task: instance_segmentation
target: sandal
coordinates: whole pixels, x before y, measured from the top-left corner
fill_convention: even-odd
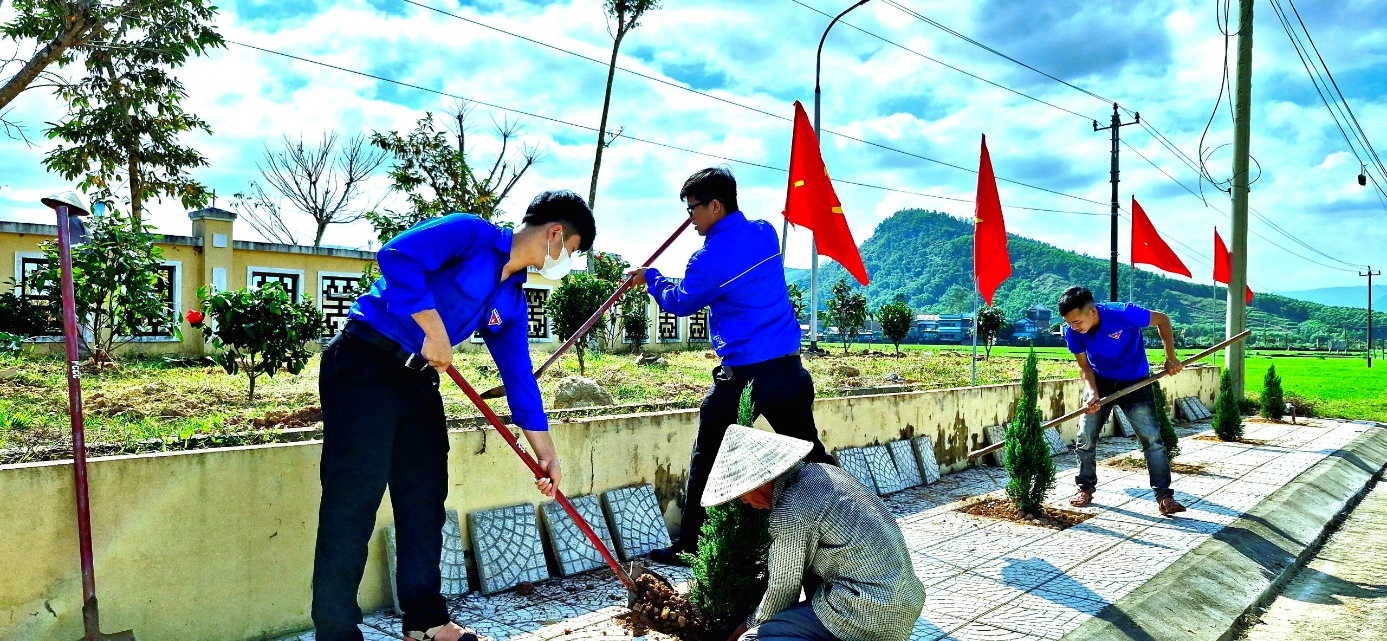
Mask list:
[[[482,637],[475,630],[461,626],[451,621],[442,625],[436,626],[425,631],[413,631],[407,632],[404,638],[407,641],[434,641],[437,635],[450,625],[458,625],[463,631],[458,641],[490,641],[488,637]]]
[[[1092,502],[1093,492],[1089,490],[1080,488],[1078,491],[1070,501],[1070,504],[1075,507],[1086,507]]]

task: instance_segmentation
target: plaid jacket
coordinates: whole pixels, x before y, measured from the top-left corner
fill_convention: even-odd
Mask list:
[[[802,589],[810,595],[814,612],[828,630],[843,641],[906,641],[920,615],[926,592],[915,574],[902,533],[882,501],[853,477],[836,466],[806,463],[791,469],[776,480],[770,524],[771,544],[768,561],[769,586],[751,622],[758,625],[798,601]]]

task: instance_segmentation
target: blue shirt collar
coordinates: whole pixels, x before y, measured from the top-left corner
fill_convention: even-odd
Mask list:
[[[730,228],[741,223],[745,223],[746,219],[744,214],[739,210],[730,213],[713,225],[707,233],[706,238],[710,238],[724,229]]]

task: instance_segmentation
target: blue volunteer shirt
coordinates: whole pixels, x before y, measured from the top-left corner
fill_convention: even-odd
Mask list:
[[[702,247],[693,254],[687,266],[684,278],[677,284],[652,267],[645,273],[649,290],[661,310],[680,316],[689,316],[708,306],[710,335],[714,349],[727,366],[753,364],[799,352],[801,334],[788,293],[777,235],[771,224],[762,220],[749,221],[741,211],[729,213],[709,229]]]
[[[1117,381],[1131,381],[1146,377],[1150,372],[1142,331],[1151,324],[1151,313],[1148,309],[1129,303],[1095,303],[1099,316],[1099,323],[1087,333],[1079,333],[1066,325],[1064,329],[1064,337],[1069,350],[1075,354],[1086,353],[1093,370],[1098,376]]]
[[[527,430],[546,431],[548,426],[529,352],[527,307],[522,289],[528,275],[523,270],[502,281],[502,270],[509,260],[513,239],[512,233],[471,214],[453,214],[419,223],[386,243],[377,255],[381,277],[353,304],[348,317],[363,322],[398,343],[405,351],[420,353],[426,335],[411,314],[436,308],[447,329],[450,343],[456,346],[479,330],[495,362],[505,388],[514,423]]]

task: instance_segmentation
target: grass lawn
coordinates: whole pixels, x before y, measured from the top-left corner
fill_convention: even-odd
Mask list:
[[[123,360],[116,369],[83,372],[84,415],[88,442],[104,454],[150,450],[149,439],[159,439],[172,449],[181,449],[191,437],[212,437],[213,444],[235,445],[259,442],[253,433],[264,424],[273,427],[282,421],[264,418],[317,405],[318,361],[316,357],[301,374],[258,378],[255,401],[248,401],[245,376],[228,376],[218,367],[173,367],[156,360]],[[46,446],[70,446],[66,384],[61,361],[51,358],[0,356],[0,463],[53,457],[41,451]],[[849,357],[842,357],[841,346],[830,357],[805,360],[816,382],[818,397],[840,396],[852,389],[882,385],[887,374],[899,374],[913,390],[971,385],[970,359],[962,350],[907,350],[899,361],[890,354],[890,346],[871,345],[869,355],[858,345]],[[602,383],[619,404],[653,404],[661,408],[696,408],[711,383],[711,370],[718,362],[709,350],[666,354],[667,364],[639,367],[629,355],[588,356],[586,375]],[[501,383],[493,363],[486,353],[461,353],[455,361],[462,375],[480,391]],[[1020,378],[1023,360],[994,352],[994,358],[977,364],[979,384],[1010,383]],[[543,396],[550,400],[561,378],[579,374],[576,357],[567,354],[540,379]],[[479,413],[451,382],[442,381],[446,412],[454,418],[479,417]],[[1078,374],[1071,360],[1043,360],[1040,372],[1041,378],[1066,378]],[[504,416],[508,411],[504,398],[496,400],[492,407]],[[536,352],[533,359],[539,364],[548,355]]]
[[[1316,414],[1322,416],[1387,421],[1387,363],[1379,362],[1369,369],[1363,356],[1336,356],[1265,355],[1250,356],[1247,361],[1245,391],[1248,397],[1260,397],[1266,372],[1273,363],[1282,381],[1283,391],[1287,394],[1298,394],[1316,403]]]

